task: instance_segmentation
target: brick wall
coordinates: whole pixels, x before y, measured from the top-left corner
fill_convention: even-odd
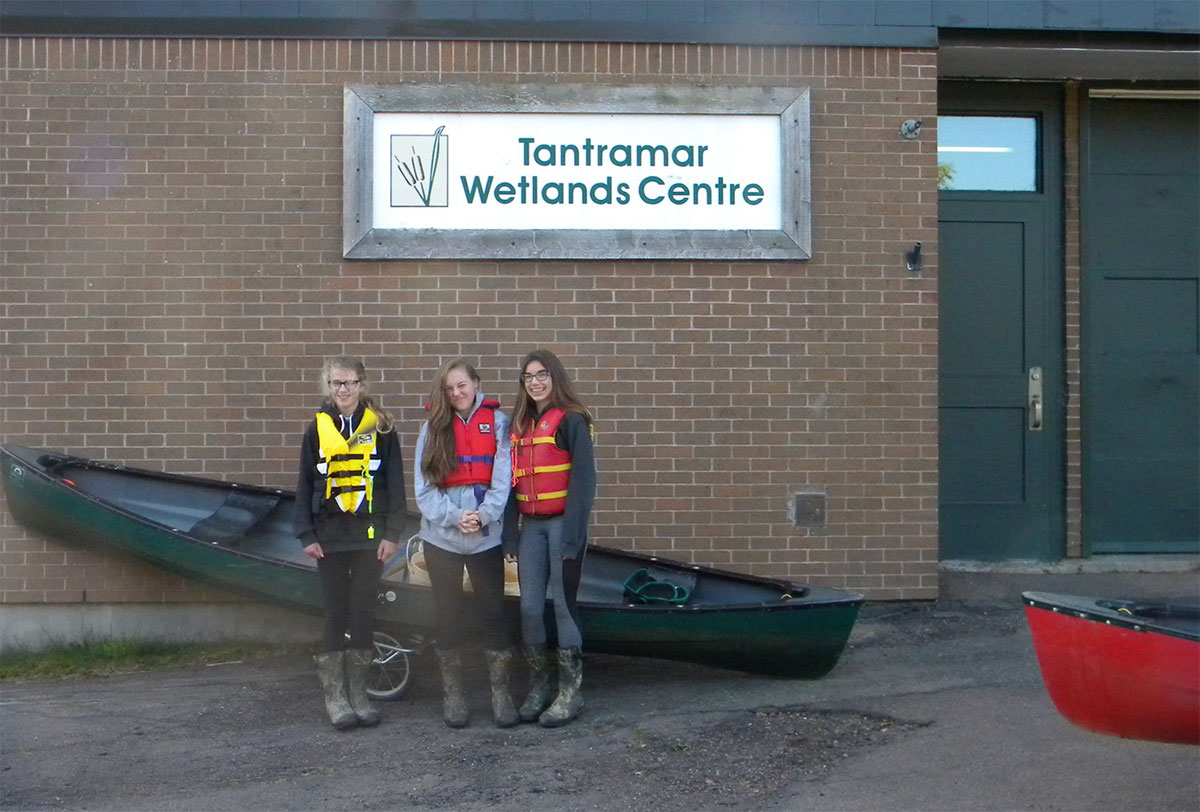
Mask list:
[[[372,391],[400,418],[404,448],[411,455],[430,374],[446,356],[477,358],[487,391],[512,407],[518,359],[532,346],[551,346],[563,356],[597,416],[601,488],[594,520],[596,541],[734,569],[861,590],[878,599],[935,597],[937,576],[936,281],[936,64],[934,52],[879,49],[440,42],[57,39],[5,38],[3,52],[2,389],[4,440],[154,468],[291,487],[298,435],[320,399],[315,374],[327,353],[361,354],[372,373]],[[340,255],[342,89],[345,83],[442,81],[792,85],[812,88],[813,260],[805,262],[346,262]],[[0,603],[219,600],[222,596],[133,562],[32,537],[0,510]],[[828,493],[827,527],[815,532],[791,526],[789,497],[800,490]],[[902,253],[919,239],[925,245],[926,272],[906,272]],[[898,127],[908,117],[926,120],[921,140],[901,140]]]

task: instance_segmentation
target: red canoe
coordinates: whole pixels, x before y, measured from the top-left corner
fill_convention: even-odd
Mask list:
[[[1059,712],[1072,722],[1092,731],[1129,738],[1200,745],[1200,605],[1100,599],[1026,591],[1022,597],[1036,652],[1049,695]]]

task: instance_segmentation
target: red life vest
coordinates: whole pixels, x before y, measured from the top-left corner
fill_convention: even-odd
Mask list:
[[[568,452],[557,447],[554,437],[566,412],[558,408],[549,408],[519,437],[515,432],[510,434],[513,465],[513,486],[520,514],[549,516],[560,515],[565,511],[571,464],[571,458]]]
[[[477,485],[491,486],[492,472],[497,445],[495,435],[495,411],[501,405],[498,401],[484,398],[467,423],[457,417],[453,420],[457,466],[439,486],[445,488],[458,485]]]

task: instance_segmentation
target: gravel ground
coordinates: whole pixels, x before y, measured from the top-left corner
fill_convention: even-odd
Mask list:
[[[472,726],[454,731],[442,725],[436,672],[418,667],[414,687],[401,701],[379,703],[386,720],[378,728],[336,732],[322,718],[319,690],[302,657],[73,681],[5,682],[2,692],[3,749],[0,753],[0,805],[7,809],[314,809],[318,808],[543,809],[754,809],[779,799],[795,782],[817,780],[861,749],[884,745],[921,724],[846,710],[819,710],[797,705],[726,706],[722,700],[762,684],[777,688],[798,684],[685,665],[595,655],[587,659],[588,705],[579,721],[556,731],[525,725],[503,731],[491,725],[485,684],[476,678],[472,686]]]
[[[7,682],[0,686],[0,806],[13,809],[311,809],[315,808],[540,809],[631,809],[649,806],[662,812],[708,808],[753,809],[779,800],[794,783],[819,779],[864,748],[883,746],[922,723],[851,710],[807,707],[801,699],[808,682],[774,679],[686,664],[590,654],[585,661],[585,712],[577,722],[556,731],[528,725],[502,731],[491,725],[482,658],[477,658],[471,686],[472,726],[455,732],[440,720],[440,683],[431,657],[417,658],[412,689],[399,701],[378,703],[385,720],[378,728],[336,732],[324,721],[318,685],[304,656],[83,680]],[[912,610],[891,608],[893,617],[910,619]]]
[[[400,805],[429,808],[622,809],[645,805],[660,810],[686,810],[710,808],[755,809],[776,800],[797,781],[819,778],[860,748],[881,745],[912,726],[888,718],[848,712],[819,712],[782,708],[673,717],[644,722],[581,723],[552,736],[496,733],[486,736],[486,746],[440,748],[413,762],[418,774],[414,786],[400,795]]]
[[[1073,727],[1056,715],[1045,697],[1019,608],[941,603],[867,605],[840,664],[821,681],[786,680],[656,660],[590,655],[585,659],[585,714],[557,731],[526,725],[502,731],[491,725],[481,656],[471,685],[472,725],[464,730],[448,730],[440,719],[440,686],[431,657],[418,658],[412,691],[396,702],[379,703],[385,722],[376,728],[337,732],[327,724],[311,662],[303,656],[71,681],[0,682],[0,809],[115,810],[328,810],[355,809],[572,810],[1019,809],[1196,809],[1200,798],[1185,782],[1195,782],[1198,749],[1104,738]],[[1147,807],[1149,792],[1163,803]]]

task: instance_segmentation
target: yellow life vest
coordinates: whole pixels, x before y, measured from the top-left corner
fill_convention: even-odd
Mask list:
[[[365,501],[370,513],[373,500],[373,475],[381,463],[378,451],[376,427],[377,415],[369,409],[364,409],[361,421],[354,434],[349,440],[343,437],[329,414],[322,412],[315,414],[320,452],[317,469],[325,478],[325,499],[334,501],[343,512],[354,514]]]

